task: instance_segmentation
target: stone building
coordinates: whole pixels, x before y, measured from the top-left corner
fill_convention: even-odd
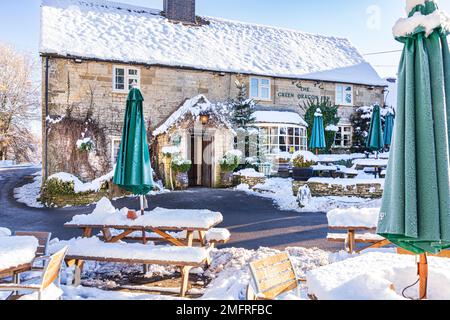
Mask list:
[[[265,147],[269,153],[277,151],[286,152],[307,148],[306,127],[303,104],[310,99],[326,97],[339,106],[340,123],[334,148],[344,150],[351,146],[352,129],[349,118],[357,106],[383,104],[387,85],[347,39],[308,34],[297,31],[199,16],[195,15],[195,0],[165,0],[163,11],[98,0],[42,0],[42,31],[40,52],[43,66],[43,162],[44,178],[58,171],[73,173],[85,181],[95,178],[113,169],[120,141],[127,92],[135,83],[141,90],[145,99],[144,106],[150,141],[170,141],[170,130],[155,136],[153,132],[169,121],[190,100],[200,95],[212,105],[234,99],[238,93],[236,81],[247,85],[249,97],[257,102],[256,118],[261,134],[267,137]],[[217,164],[224,152],[233,148],[233,129],[221,126],[221,120],[205,124],[209,129],[216,124],[221,128],[216,130],[212,142],[210,134],[195,138],[185,136],[184,147],[192,142],[200,144],[213,143],[214,149],[212,168],[208,173],[209,178],[195,177],[196,184],[217,185],[218,168]],[[95,145],[93,151],[87,153],[76,147],[77,141],[90,137]],[[186,120],[180,125],[189,132],[200,120]],[[191,155],[186,147],[182,155],[188,159]]]

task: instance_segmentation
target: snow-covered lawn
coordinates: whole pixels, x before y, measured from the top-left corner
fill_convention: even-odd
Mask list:
[[[360,208],[374,208],[381,206],[381,199],[368,199],[353,197],[339,197],[335,196],[323,197],[313,197],[309,203],[304,207],[300,208],[296,198],[293,194],[292,189],[292,179],[278,178],[272,178],[267,180],[265,184],[255,186],[252,190],[245,184],[237,186],[236,190],[242,191],[260,197],[271,199],[281,210],[303,212],[327,212],[336,208],[349,208],[353,207]],[[362,182],[365,180],[352,179],[355,184],[358,180]]]

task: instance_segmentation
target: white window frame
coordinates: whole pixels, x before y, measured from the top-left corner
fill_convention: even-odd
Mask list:
[[[271,101],[272,99],[272,90],[271,85],[272,87],[272,82],[270,78],[262,77],[250,77],[249,86],[249,97],[252,99],[256,99],[262,101]],[[258,81],[258,92],[256,96],[252,91],[252,83],[253,79]],[[261,92],[263,91],[260,89],[268,89],[268,97],[262,97]],[[263,85],[261,84],[261,80],[266,80],[269,82],[268,85]]]
[[[120,93],[128,93],[130,88],[129,87],[129,81],[132,80],[136,80],[137,86],[139,88],[140,88],[141,78],[141,72],[139,68],[135,67],[117,66],[113,66],[113,80],[112,82],[113,92]],[[116,70],[118,70],[119,69],[123,69],[124,71],[124,89],[117,89],[116,86]],[[129,74],[130,70],[134,70],[137,71],[137,75],[131,75]]]
[[[336,136],[338,132],[341,134],[341,141],[339,145],[336,144],[336,139],[333,143],[333,147],[336,148],[342,148],[347,149],[352,147],[353,143],[353,127],[350,125],[337,125],[338,129],[339,129],[337,133],[336,131]],[[350,136],[350,140],[349,138],[350,144],[347,146],[345,146],[343,136],[344,138],[344,133],[345,135],[349,134]],[[345,131],[344,128],[350,128],[350,132],[349,133],[345,133]]]
[[[307,150],[307,131],[306,127],[288,124],[284,125],[278,124],[262,124],[258,126],[260,131],[259,146],[260,150],[268,150],[268,155],[273,155],[278,154],[273,150],[279,150],[282,152],[290,152],[290,148],[293,147],[295,152],[300,150],[305,151]],[[282,151],[280,141],[282,137],[285,139],[285,143],[282,145],[286,147],[286,151]],[[293,144],[288,143],[288,140],[291,136],[293,139]],[[292,136],[288,133],[290,128],[294,131]],[[267,134],[263,134],[263,130],[267,130]],[[296,130],[298,130],[298,135],[296,134]],[[298,144],[295,143],[298,138]],[[282,130],[286,132],[282,134]],[[271,133],[275,131],[275,135]],[[272,142],[274,138],[276,142]]]
[[[119,148],[118,152],[120,151],[120,147],[121,137],[111,137],[111,163],[113,167],[116,165],[115,156],[116,156],[115,151],[115,143],[118,142],[119,142]]]
[[[354,89],[353,85],[347,84],[336,84],[335,91],[335,99],[336,105],[347,106],[353,106],[354,102]],[[349,87],[351,88],[351,102],[349,103],[345,101],[345,88],[346,88]],[[338,100],[339,94],[343,95],[341,96],[342,100]]]

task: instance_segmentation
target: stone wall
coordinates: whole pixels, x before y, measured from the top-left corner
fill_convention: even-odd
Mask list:
[[[239,175],[234,175],[234,183],[236,186],[241,184],[245,184],[249,186],[249,188],[252,188],[256,186],[256,185],[263,184],[265,183],[267,178],[265,177],[250,177]]]
[[[381,198],[383,194],[383,189],[381,188],[381,184],[376,183],[372,184],[359,183],[355,182],[355,185],[350,185],[346,186],[337,184],[332,185],[325,183],[307,182],[297,181],[293,181],[293,192],[294,196],[296,196],[300,187],[304,186],[306,184],[310,188],[312,196],[316,197],[327,196],[342,196],[355,197],[376,199],[377,198]]]
[[[85,119],[87,110],[92,110],[92,118],[104,132],[106,139],[105,152],[107,159],[102,159],[110,164],[106,171],[112,169],[113,163],[112,157],[113,139],[120,139],[127,95],[126,93],[118,93],[113,90],[113,68],[131,66],[126,64],[96,61],[82,61],[78,63],[70,59],[51,57],[49,61],[49,116],[53,118],[64,115],[69,107],[74,118]],[[163,122],[187,99],[203,93],[212,102],[223,102],[236,97],[238,92],[234,80],[239,80],[248,85],[251,76],[205,71],[173,68],[158,66],[132,65],[140,70],[141,90],[145,99],[144,104],[144,112],[148,127],[151,131]],[[305,111],[301,107],[308,95],[329,96],[334,102],[335,96],[335,83],[323,83],[319,85],[314,81],[301,81],[302,88],[307,88],[309,92],[303,92],[298,83],[289,79],[272,78],[271,100],[257,102],[261,105],[271,106],[275,105],[296,111],[303,115]],[[367,86],[354,85],[354,92],[355,106],[367,105],[383,101],[382,87],[377,87],[373,90],[369,90]],[[48,163],[49,175],[53,174],[59,165],[57,160],[49,151],[48,156]],[[340,112],[343,116],[342,123],[350,122],[348,118],[352,111],[353,107],[341,107]],[[56,144],[58,139],[67,139],[63,135],[50,138],[48,142],[50,147]],[[215,170],[214,176],[219,178],[220,170]],[[45,72],[45,56],[43,62],[43,72]],[[45,108],[43,108],[43,117],[45,120]],[[90,180],[98,176],[89,176]]]

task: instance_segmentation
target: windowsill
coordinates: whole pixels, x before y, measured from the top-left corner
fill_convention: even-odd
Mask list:
[[[116,90],[115,91],[113,88],[112,93],[119,94],[128,94],[129,92],[128,91]]]

